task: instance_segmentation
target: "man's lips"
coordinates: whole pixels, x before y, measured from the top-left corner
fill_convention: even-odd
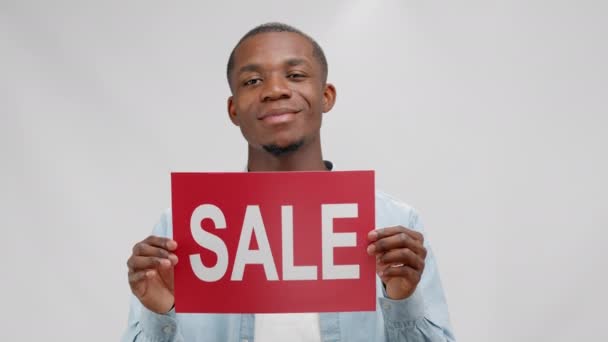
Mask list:
[[[276,124],[283,123],[291,121],[300,110],[296,110],[288,108],[281,108],[269,111],[268,111],[259,116],[258,119],[266,123],[271,124]]]
[[[280,116],[290,114],[296,114],[301,111],[299,110],[298,110],[290,108],[279,108],[271,110],[265,112],[261,114],[256,117],[260,120],[263,120],[270,117],[276,116]]]

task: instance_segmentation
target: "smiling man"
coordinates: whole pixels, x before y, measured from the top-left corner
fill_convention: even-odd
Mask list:
[[[334,86],[326,83],[327,73],[327,63],[323,52],[317,43],[292,29],[282,25],[265,25],[250,31],[239,43],[230,56],[227,69],[227,78],[233,94],[228,100],[228,112],[233,123],[241,128],[242,133],[249,144],[248,163],[249,171],[276,171],[327,170],[321,156],[320,130],[323,113],[330,111],[335,101],[336,93]]]
[[[374,312],[352,312],[305,314],[178,314],[174,313],[173,268],[178,261],[174,253],[178,246],[172,239],[171,213],[167,210],[152,235],[135,245],[128,261],[129,283],[133,294],[128,327],[122,341],[366,341],[454,341],[446,304],[435,260],[423,236],[420,218],[411,207],[381,192],[376,192],[376,229],[369,233],[368,254],[376,256],[378,280],[378,309]],[[320,131],[323,114],[331,110],[336,100],[336,88],[327,82],[328,65],[321,47],[311,38],[295,28],[279,23],[269,23],[254,28],[241,39],[232,52],[228,61],[227,76],[232,94],[227,101],[229,118],[241,131],[248,144],[248,168],[249,172],[268,171],[330,171],[333,165],[322,157]]]

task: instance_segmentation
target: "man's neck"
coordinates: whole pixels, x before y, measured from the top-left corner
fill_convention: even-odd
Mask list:
[[[303,144],[298,150],[279,156],[275,156],[264,150],[249,146],[248,157],[248,169],[250,172],[271,171],[326,171],[328,170],[323,160],[321,150],[320,143],[315,144]]]

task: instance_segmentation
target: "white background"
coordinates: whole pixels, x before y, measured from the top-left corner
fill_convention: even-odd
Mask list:
[[[421,213],[438,259],[456,335],[460,341],[606,341],[607,276],[608,174],[607,104],[608,94],[608,4],[603,1],[245,1],[241,2],[165,1],[48,1],[0,0],[0,204],[2,219],[0,341],[116,341],[126,326],[129,293],[125,263],[133,244],[146,236],[170,201],[169,171],[240,171],[246,162],[246,146],[238,129],[230,124],[225,110],[228,93],[224,68],[231,48],[245,31],[262,22],[278,20],[293,24],[316,38],[326,51],[330,66],[329,79],[338,87],[338,105],[324,118],[324,156],[341,169],[376,169],[378,186],[416,207]]]

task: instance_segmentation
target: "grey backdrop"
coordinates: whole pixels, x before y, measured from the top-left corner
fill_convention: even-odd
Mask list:
[[[338,103],[323,123],[325,154],[340,169],[376,169],[378,186],[420,209],[438,259],[456,334],[460,341],[606,341],[607,271],[608,181],[607,146],[608,50],[607,3],[603,1],[253,1],[212,3],[200,1],[54,1],[0,0],[0,204],[2,220],[0,341],[116,341],[126,325],[129,293],[125,266],[132,244],[146,236],[170,200],[169,171],[241,170],[245,163],[245,145],[238,129],[229,124],[225,108],[229,91],[223,75],[228,53],[240,36],[254,25],[273,20],[289,22],[316,37],[326,51],[330,65],[330,79],[338,89]]]

